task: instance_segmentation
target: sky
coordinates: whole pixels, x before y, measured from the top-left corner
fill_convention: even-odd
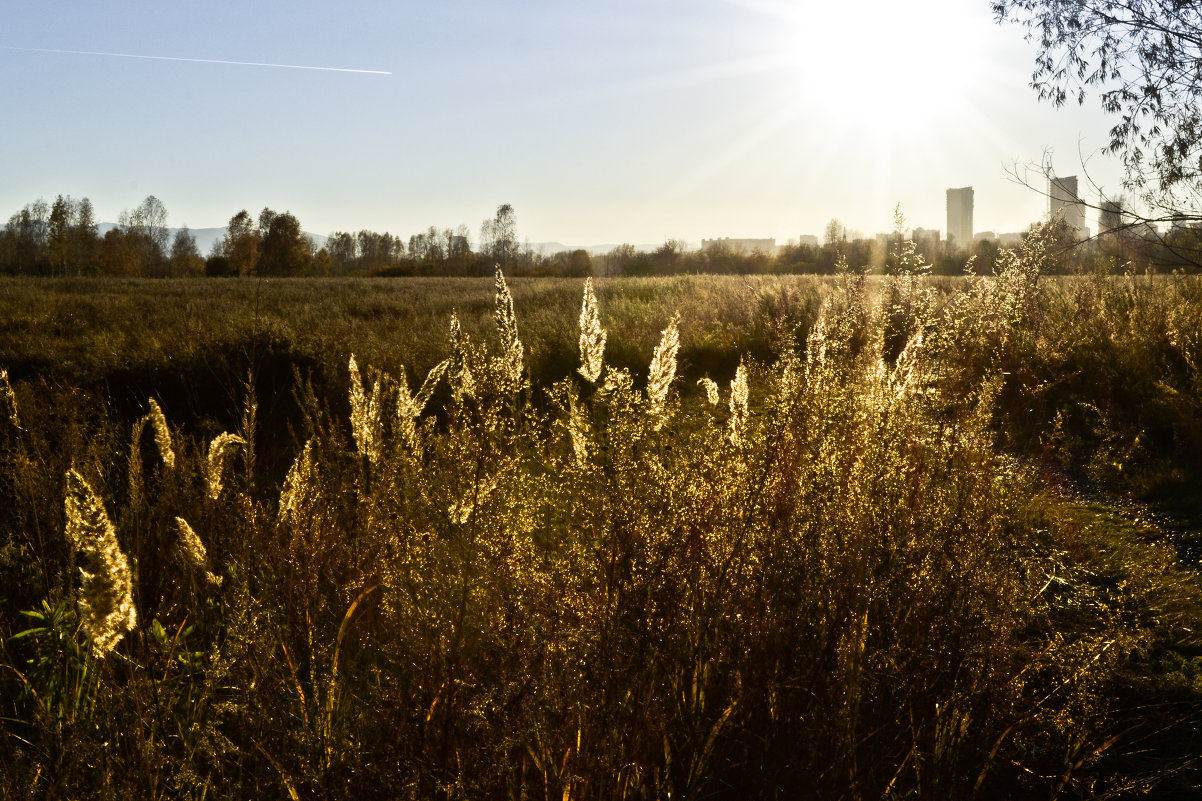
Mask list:
[[[908,225],[944,230],[946,188],[974,186],[976,231],[1017,232],[1046,213],[1043,176],[1030,173],[1031,189],[1013,176],[1049,157],[1058,175],[1080,174],[1084,198],[1096,202],[1082,167],[1108,194],[1120,191],[1121,168],[1102,154],[1110,124],[1095,100],[1059,109],[1038,101],[1029,85],[1035,51],[1019,27],[993,21],[989,0],[572,0],[449,0],[170,2],[6,0],[0,36],[0,220],[38,198],[89,197],[100,221],[112,221],[152,193],[166,205],[169,226],[218,227],[242,209],[291,211],[312,234],[365,229],[403,235],[464,224],[477,240],[481,223],[505,202],[514,206],[520,240],[583,245],[680,241],[696,246],[703,238],[820,236],[830,218],[866,235],[889,230],[898,204]]]

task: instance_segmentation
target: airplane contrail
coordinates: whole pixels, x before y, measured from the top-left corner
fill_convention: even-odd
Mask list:
[[[113,57],[184,62],[294,69],[380,75],[393,75],[390,71],[303,65],[256,62],[228,60],[164,56],[106,52],[24,47],[8,46],[0,45],[0,49],[33,52]]]

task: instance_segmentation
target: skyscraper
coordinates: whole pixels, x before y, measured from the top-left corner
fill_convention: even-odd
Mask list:
[[[1085,206],[1080,200],[1078,193],[1078,184],[1076,176],[1061,177],[1049,176],[1049,218],[1063,220],[1074,232],[1076,237],[1081,238],[1085,237]]]
[[[974,192],[971,186],[961,188],[948,188],[947,193],[947,240],[952,248],[966,249],[972,246],[973,239],[973,216]]]
[[[1122,215],[1123,209],[1122,200],[1109,200],[1102,196],[1099,205],[1098,230],[1100,235],[1119,229],[1122,224]]]

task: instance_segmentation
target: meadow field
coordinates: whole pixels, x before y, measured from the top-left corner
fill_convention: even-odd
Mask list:
[[[1042,276],[1048,257],[1038,232],[987,276],[693,276],[599,279],[0,279],[0,798],[980,799],[1186,797],[1202,788],[1202,280],[1180,275]]]

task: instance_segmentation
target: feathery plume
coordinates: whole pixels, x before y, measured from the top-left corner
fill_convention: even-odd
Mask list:
[[[128,562],[118,543],[115,529],[104,509],[102,500],[73,466],[66,475],[66,493],[65,497],[66,537],[74,548],[83,554],[85,566],[80,568],[82,583],[78,604],[83,628],[90,639],[93,654],[98,660],[114,649],[124,633],[136,625],[136,612],[132,597],[132,579]]]
[[[580,331],[579,344],[581,359],[580,374],[589,381],[595,383],[600,376],[603,366],[603,355],[608,335],[600,323],[597,301],[590,276],[585,281],[579,325]]]
[[[897,358],[890,380],[896,394],[900,397],[909,393],[923,392],[922,386],[926,378],[923,364],[925,352],[923,332],[920,330],[910,339]]]
[[[447,369],[447,375],[454,399],[459,402],[464,396],[470,397],[474,395],[475,383],[469,364],[468,343],[468,337],[463,333],[457,313],[453,311],[450,322],[450,342],[452,354]]]
[[[150,411],[147,416],[153,427],[154,438],[164,464],[169,468],[173,468],[175,459],[169,430],[166,419],[159,405],[154,399],[150,397],[149,401]]]
[[[226,458],[229,452],[237,445],[246,445],[245,440],[241,437],[225,432],[214,438],[209,445],[206,467],[206,481],[208,494],[211,500],[217,500],[223,487],[223,475]]]
[[[308,504],[309,488],[314,485],[314,468],[312,458],[312,441],[310,440],[292,465],[286,477],[279,501],[279,520],[297,527],[305,515]]]
[[[698,380],[698,384],[703,387],[706,392],[707,400],[710,405],[716,407],[720,401],[718,385],[712,380],[707,377]]]
[[[7,409],[8,416],[13,425],[21,429],[16,396],[9,380],[8,374],[6,369],[0,369],[0,394]]]
[[[406,444],[412,446],[416,438],[416,421],[429,401],[440,379],[447,371],[449,360],[444,360],[431,369],[416,396],[411,396],[404,368],[402,368],[398,385],[397,416],[397,425]]]
[[[731,391],[729,406],[731,414],[729,438],[732,444],[738,445],[742,440],[748,416],[748,403],[749,399],[746,369],[741,361],[731,382]]]
[[[679,334],[678,330],[679,312],[673,316],[669,326],[661,333],[661,340],[656,349],[650,367],[650,373],[647,388],[648,412],[653,419],[653,428],[658,431],[665,421],[665,405],[670,385],[675,376],[677,364],[677,354],[679,347]]]
[[[180,550],[191,565],[199,570],[204,571],[206,579],[210,584],[220,585],[222,579],[207,570],[207,552],[203,543],[190,526],[183,518],[177,516],[175,519],[180,536]]]
[[[380,412],[381,383],[378,377],[369,393],[365,391],[353,353],[349,359],[351,419],[352,432],[357,448],[361,454],[367,457],[370,463],[375,464],[380,457],[382,441],[382,424]]]
[[[434,392],[439,381],[447,371],[449,364],[449,360],[443,360],[429,371],[417,395],[414,399],[414,416],[420,415],[428,403]]]
[[[499,264],[495,266],[495,321],[503,352],[498,360],[506,391],[513,392],[521,388],[522,380],[524,347],[519,339],[512,297]]]

